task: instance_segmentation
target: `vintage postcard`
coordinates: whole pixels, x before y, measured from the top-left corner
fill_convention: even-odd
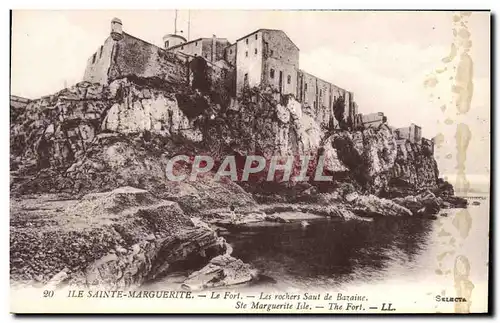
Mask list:
[[[353,11],[103,10],[69,11],[15,10],[11,12],[10,181],[10,310],[14,313],[177,313],[304,314],[487,313],[489,308],[490,156],[490,11]]]

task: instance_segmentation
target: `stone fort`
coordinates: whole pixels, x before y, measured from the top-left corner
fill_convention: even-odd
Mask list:
[[[340,105],[343,118],[351,129],[387,126],[387,119],[382,112],[363,115],[359,112],[353,93],[300,69],[299,60],[299,48],[282,30],[270,29],[259,29],[238,39],[232,44],[225,38],[219,38],[215,36],[187,41],[182,35],[168,34],[162,38],[162,48],[124,32],[122,21],[114,17],[111,22],[111,33],[104,43],[88,60],[83,80],[93,83],[108,84],[115,79],[130,76],[149,78],[153,77],[160,78],[168,82],[190,82],[192,78],[189,64],[202,58],[209,68],[209,78],[213,83],[222,82],[229,86],[233,97],[241,96],[244,88],[263,87],[281,95],[291,95],[306,108],[310,110],[320,124],[329,124],[335,127],[341,127],[334,114]],[[393,129],[399,145],[407,141],[419,144],[426,139],[421,137],[421,128],[413,124],[409,127]]]

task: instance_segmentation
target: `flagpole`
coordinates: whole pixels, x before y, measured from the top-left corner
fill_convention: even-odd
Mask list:
[[[177,8],[175,11],[174,29],[174,34],[177,35]]]

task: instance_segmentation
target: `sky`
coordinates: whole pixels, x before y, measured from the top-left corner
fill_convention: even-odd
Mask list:
[[[459,123],[467,123],[472,133],[466,163],[468,172],[471,176],[489,174],[490,82],[490,18],[488,12],[475,12],[466,19],[472,45],[469,53],[473,61],[473,80],[474,87],[471,108],[467,114],[459,114],[453,109],[441,110],[443,104],[452,106],[453,97],[452,90],[454,69],[450,67],[450,79],[441,78],[438,86],[429,89],[424,83],[430,74],[443,67],[443,58],[449,55],[454,38],[453,12],[315,11],[272,11],[178,10],[177,28],[188,38],[188,16],[190,16],[189,39],[215,35],[233,41],[259,28],[282,29],[300,49],[300,68],[352,92],[361,113],[384,112],[392,126],[401,127],[414,123],[420,125],[424,136],[430,138],[440,133],[446,137],[442,148],[436,152],[440,169],[451,176],[456,172],[456,145],[455,132]],[[170,10],[119,11],[13,11],[12,27],[11,94],[34,98],[53,93],[81,81],[87,60],[99,47],[109,35],[111,18],[116,17],[122,19],[124,31],[159,46],[163,35],[174,32],[175,12]]]

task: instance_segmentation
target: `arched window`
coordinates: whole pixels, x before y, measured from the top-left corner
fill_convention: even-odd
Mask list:
[[[275,72],[274,68],[273,70],[272,68],[270,71],[270,77],[273,78],[274,78]]]
[[[291,77],[289,74],[287,77],[287,84],[291,84]]]

